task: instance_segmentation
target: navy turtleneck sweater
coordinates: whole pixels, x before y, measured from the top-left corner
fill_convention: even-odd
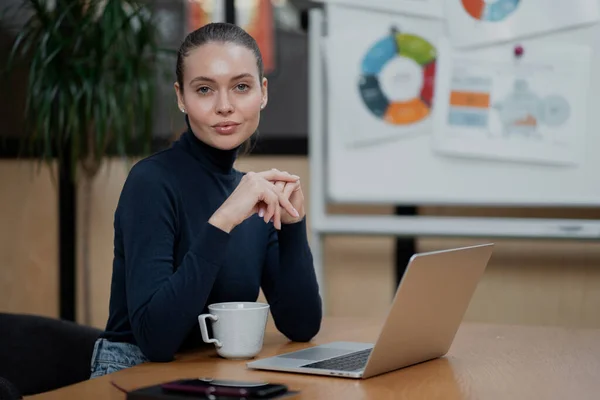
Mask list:
[[[109,318],[103,337],[109,340],[136,344],[151,361],[163,362],[172,360],[177,351],[202,344],[197,318],[212,303],[234,301],[256,301],[261,287],[269,304],[276,327],[292,341],[308,341],[319,331],[322,314],[321,302],[306,231],[306,220],[284,226],[278,231],[255,215],[233,229],[229,234],[208,223],[210,217],[235,189],[243,174],[233,168],[237,152],[220,150],[202,143],[189,129],[169,148],[144,159],[133,166],[124,185],[115,214],[114,227],[114,256]]]

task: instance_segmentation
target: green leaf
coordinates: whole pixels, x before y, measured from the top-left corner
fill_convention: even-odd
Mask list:
[[[56,0],[55,10],[48,10],[46,0],[21,0],[31,15],[11,47],[6,72],[12,71],[17,64],[28,65],[27,93],[24,112],[29,134],[27,138],[30,149],[39,151],[40,161],[46,162],[56,157],[62,161],[66,153],[69,148],[74,166],[89,156],[100,163],[109,148],[115,148],[121,156],[125,156],[130,144],[139,140],[149,152],[153,118],[154,96],[162,60],[160,52],[177,54],[172,50],[158,48],[158,30],[151,11],[144,2],[129,0]],[[93,148],[94,154],[87,154]]]

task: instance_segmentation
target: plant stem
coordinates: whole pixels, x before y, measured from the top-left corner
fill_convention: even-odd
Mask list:
[[[87,325],[91,325],[91,279],[90,256],[91,211],[92,201],[92,183],[93,177],[84,174],[83,183],[83,202],[82,241],[82,271],[83,289],[84,323]]]

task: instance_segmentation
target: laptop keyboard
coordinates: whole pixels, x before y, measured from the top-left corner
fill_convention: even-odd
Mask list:
[[[372,349],[368,349],[359,351],[325,360],[304,365],[301,367],[305,368],[328,369],[342,371],[354,371],[363,368],[366,364]]]

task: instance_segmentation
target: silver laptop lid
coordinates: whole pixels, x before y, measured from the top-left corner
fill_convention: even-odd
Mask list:
[[[466,311],[479,281],[483,274],[490,258],[494,243],[475,246],[416,254],[412,257],[402,278],[391,307],[364,371],[363,378],[394,370],[409,365],[445,355],[449,349]]]

